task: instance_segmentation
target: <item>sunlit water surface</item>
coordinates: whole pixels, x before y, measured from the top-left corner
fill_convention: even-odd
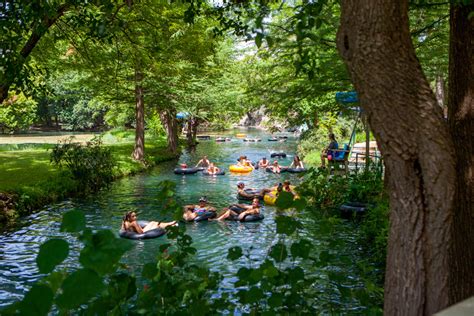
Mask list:
[[[172,180],[177,183],[176,192],[177,199],[182,203],[196,203],[200,196],[207,196],[212,205],[221,208],[236,202],[236,183],[243,180],[248,187],[260,188],[272,186],[287,178],[296,184],[300,181],[298,175],[285,173],[277,175],[258,170],[248,174],[230,174],[227,167],[235,162],[239,155],[244,154],[254,162],[265,156],[270,159],[270,152],[284,152],[288,154],[287,158],[278,160],[283,165],[290,165],[296,149],[296,142],[290,133],[287,142],[267,142],[268,135],[256,130],[245,131],[245,133],[262,138],[262,142],[246,143],[234,137],[231,142],[219,143],[212,141],[201,141],[194,152],[184,152],[178,162],[186,162],[189,166],[194,164],[205,154],[220,167],[226,168],[226,176],[204,176],[200,173],[182,176],[172,173],[178,161],[166,162],[146,173],[120,180],[114,183],[111,188],[84,199],[70,199],[47,207],[39,212],[23,219],[18,230],[3,233],[0,237],[0,307],[21,299],[30,286],[42,276],[37,271],[35,259],[41,243],[51,238],[58,237],[67,239],[72,245],[72,254],[64,265],[74,267],[81,246],[71,235],[59,232],[59,227],[63,213],[72,209],[79,209],[85,212],[88,225],[93,229],[109,229],[118,232],[124,212],[131,209],[138,209],[140,219],[167,221],[171,219],[171,214],[163,214],[160,210],[160,203],[157,199],[158,183],[164,180]],[[266,206],[264,210],[265,219],[260,222],[247,223],[231,222],[204,222],[187,224],[187,231],[193,239],[194,247],[198,250],[194,260],[224,274],[224,279],[220,287],[221,291],[232,291],[235,280],[235,273],[240,267],[257,264],[264,260],[269,249],[276,240],[275,208]],[[125,254],[123,260],[132,272],[139,276],[144,263],[154,260],[161,244],[168,242],[166,237],[134,242],[134,248]],[[237,245],[249,251],[250,257],[231,263],[226,258],[228,249]],[[337,236],[353,243],[354,235]],[[234,133],[224,133],[223,136],[232,136]]]

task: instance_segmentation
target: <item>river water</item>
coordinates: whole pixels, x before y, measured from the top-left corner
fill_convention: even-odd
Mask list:
[[[65,238],[73,244],[71,254],[63,266],[68,267],[74,266],[80,249],[80,244],[70,234],[60,233],[59,228],[63,213],[72,209],[81,209],[86,215],[88,226],[94,229],[110,229],[118,232],[123,214],[130,209],[138,209],[140,219],[165,221],[173,219],[171,214],[163,214],[160,210],[160,202],[157,198],[159,181],[171,180],[176,182],[176,196],[178,201],[184,204],[196,203],[200,196],[207,196],[210,204],[220,208],[236,202],[236,182],[243,181],[249,187],[259,188],[271,186],[288,178],[295,185],[300,181],[298,175],[285,173],[277,175],[258,170],[248,174],[231,174],[228,170],[228,166],[235,163],[240,154],[246,154],[250,160],[257,161],[264,156],[270,158],[270,152],[284,152],[288,154],[287,158],[278,160],[283,165],[290,164],[296,149],[296,141],[290,133],[287,142],[267,142],[269,135],[257,130],[244,131],[254,137],[261,137],[263,141],[246,143],[234,137],[231,142],[217,143],[212,140],[200,142],[195,151],[183,153],[178,162],[185,162],[189,165],[193,165],[204,155],[227,171],[225,176],[204,176],[200,173],[182,176],[172,173],[178,161],[166,162],[145,173],[119,180],[108,189],[83,199],[70,199],[49,206],[37,213],[22,219],[19,229],[0,235],[0,308],[22,298],[31,285],[41,277],[37,270],[35,260],[41,243],[53,237]],[[186,224],[188,234],[193,238],[194,246],[198,250],[194,260],[224,273],[224,280],[220,287],[222,291],[232,291],[235,280],[235,272],[241,267],[249,264],[248,259],[243,259],[229,265],[226,257],[228,248],[238,245],[249,251],[252,264],[262,262],[276,237],[276,226],[274,221],[275,209],[267,206],[264,210],[265,219],[260,222],[247,223],[231,222],[205,222]],[[134,274],[140,275],[143,264],[154,260],[160,245],[167,242],[166,236],[156,239],[140,241],[134,241],[134,248],[125,254],[123,260]],[[349,235],[341,237],[352,241],[355,236]],[[232,136],[236,133],[222,133],[222,136]],[[352,281],[353,286],[359,282]]]

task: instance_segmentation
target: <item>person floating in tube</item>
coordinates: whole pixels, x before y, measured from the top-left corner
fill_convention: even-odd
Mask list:
[[[240,204],[235,204],[229,207],[224,209],[225,212],[219,216],[216,220],[224,220],[230,218],[234,220],[238,220],[240,221],[244,220],[247,215],[260,215],[260,207],[259,198],[255,197],[252,201],[252,205]]]
[[[196,219],[196,217],[201,216],[205,213],[208,212],[216,212],[216,209],[213,207],[208,205],[208,202],[206,197],[201,197],[197,205],[191,204],[193,205],[188,205],[184,206],[183,215],[183,219],[186,221],[192,221]]]
[[[213,164],[215,163],[210,162],[209,165],[206,170],[210,175],[214,175],[220,172],[220,169]]]
[[[202,156],[204,157],[200,160],[198,162],[195,167],[196,168],[200,167],[205,168],[207,168],[209,166],[210,162],[207,157],[208,156]]]
[[[260,168],[265,168],[269,166],[269,162],[266,157],[263,157],[259,162],[259,164],[258,164]]]
[[[271,191],[270,189],[266,188],[259,190],[252,188],[245,188],[245,184],[242,182],[238,182],[237,185],[238,190],[237,192],[238,196],[245,199],[249,199],[258,198],[262,199],[265,194]]]
[[[290,166],[289,167],[289,168],[293,168],[297,169],[298,168],[302,168],[300,169],[304,168],[303,162],[300,159],[298,155],[295,155],[293,160]]]
[[[165,229],[167,226],[171,226],[176,225],[176,221],[169,222],[151,221],[143,228],[137,223],[137,217],[136,212],[132,210],[127,212],[124,216],[122,221],[122,225],[121,229],[126,231],[133,232],[140,234],[142,234],[146,232],[154,229],[159,228]]]

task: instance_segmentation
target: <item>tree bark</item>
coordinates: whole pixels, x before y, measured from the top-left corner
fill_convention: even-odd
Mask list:
[[[144,98],[143,87],[141,83],[143,79],[143,75],[140,70],[135,70],[135,91],[136,105],[135,109],[136,119],[135,145],[132,155],[132,158],[138,161],[144,161],[144,146],[145,142],[144,129],[145,125],[144,112]]]
[[[409,32],[408,13],[408,0],[366,0],[354,1],[342,0],[341,23],[337,37],[338,49],[347,66],[361,101],[361,105],[368,115],[368,120],[384,158],[386,169],[386,181],[390,194],[390,225],[385,283],[384,314],[389,315],[430,315],[448,305],[448,249],[452,242],[452,230],[453,199],[455,188],[455,174],[453,145],[440,109],[417,60]]]
[[[165,129],[167,134],[168,150],[173,154],[178,155],[178,126],[176,118],[176,111],[177,110],[173,109],[160,110],[160,119]]]
[[[468,19],[469,12],[474,12],[474,3],[469,6],[451,5],[450,16],[450,53],[448,103],[448,118],[450,131],[454,144],[456,155],[457,186],[455,196],[455,211],[453,219],[453,245],[450,249],[450,274],[451,272],[449,299],[451,304],[455,303],[468,297],[474,295],[474,183],[473,171],[474,165],[474,81],[474,18]]]
[[[439,73],[436,77],[435,89],[435,93],[438,105],[443,109],[443,114],[444,116],[444,111],[446,107],[445,96],[445,82],[443,76]]]

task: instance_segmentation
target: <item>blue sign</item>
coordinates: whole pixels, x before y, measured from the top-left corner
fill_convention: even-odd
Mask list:
[[[189,115],[189,113],[185,112],[178,112],[176,116],[177,119],[184,119],[188,117]]]
[[[341,103],[355,103],[359,102],[358,96],[356,91],[352,91],[348,92],[336,92],[336,100]]]

